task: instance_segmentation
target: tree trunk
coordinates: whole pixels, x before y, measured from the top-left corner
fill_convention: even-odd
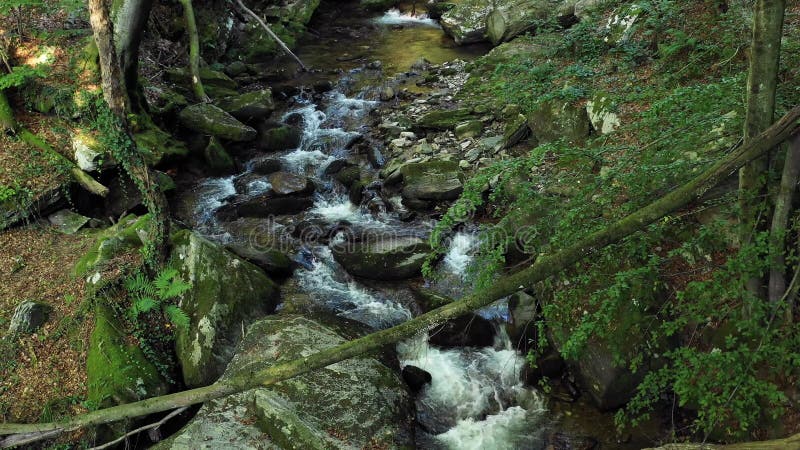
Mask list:
[[[42,434],[58,430],[65,432],[85,427],[109,423],[129,418],[152,414],[203,402],[262,386],[266,386],[363,354],[376,351],[385,346],[427,331],[444,322],[485,306],[499,299],[519,291],[560,272],[601,249],[622,239],[699,198],[706,192],[745,164],[762,155],[794,134],[800,132],[800,106],[760,136],[743,145],[716,163],[694,179],[645,207],[609,226],[552,255],[543,255],[531,266],[514,274],[501,277],[492,286],[395,326],[298,359],[278,364],[257,372],[244,373],[235,379],[209,386],[91,412],[55,423],[31,424],[0,424],[0,435],[36,433]]]
[[[0,90],[0,133],[15,132],[18,125],[14,119],[13,110],[3,90]]]
[[[785,4],[785,0],[757,0],[755,7],[747,87],[746,110],[744,137],[745,142],[755,137],[772,124],[774,117],[775,98]],[[743,244],[750,241],[755,230],[759,228],[758,215],[759,199],[765,192],[769,155],[767,154],[741,168],[739,175],[739,198],[741,213],[741,224],[740,239]],[[756,296],[763,297],[762,279],[749,279],[747,283],[747,290]]]
[[[184,16],[188,34],[189,34],[189,59],[190,73],[192,78],[191,83],[197,101],[202,102],[206,102],[209,100],[205,92],[200,75],[200,49],[198,31],[193,8],[191,0],[179,0],[183,7],[184,11]]]
[[[123,159],[120,163],[135,183],[142,194],[145,206],[153,216],[152,227],[148,236],[151,241],[145,242],[146,256],[146,263],[153,273],[165,262],[168,250],[169,236],[169,218],[167,201],[137,148],[127,121],[128,114],[132,112],[130,99],[124,86],[123,74],[116,53],[114,38],[113,25],[110,19],[108,5],[102,0],[89,0],[90,19],[95,39],[99,51],[103,93],[107,104],[118,120],[121,133],[126,134],[131,148],[129,154],[124,154]],[[126,58],[138,58],[138,54],[130,54]],[[120,32],[124,36],[126,32]]]
[[[138,80],[139,56],[139,48],[154,0],[123,0],[114,4],[115,9],[112,14],[114,37],[116,50],[123,77],[123,85],[126,89],[132,111],[139,112],[145,102],[140,92]]]
[[[785,159],[779,192],[776,199],[770,234],[770,275],[768,289],[768,297],[771,303],[778,302],[783,296],[786,290],[786,263],[784,254],[788,221],[800,172],[800,138],[796,136],[790,140]]]

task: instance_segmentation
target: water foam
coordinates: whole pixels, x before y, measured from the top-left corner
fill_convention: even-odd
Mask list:
[[[376,23],[384,25],[407,25],[412,24],[439,27],[438,23],[434,20],[429,18],[427,14],[412,15],[409,13],[404,13],[396,8],[392,8],[383,15],[375,20]]]

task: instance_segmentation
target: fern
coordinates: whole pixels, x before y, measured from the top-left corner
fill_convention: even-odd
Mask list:
[[[177,298],[192,286],[182,279],[179,271],[173,268],[166,268],[152,280],[140,272],[126,279],[125,287],[131,297],[131,306],[128,312],[131,320],[136,321],[141,314],[146,314],[154,310],[161,310],[173,325],[180,329],[188,328],[190,320],[187,314],[176,305],[172,304],[170,300]]]
[[[146,313],[154,309],[161,303],[155,299],[151,297],[140,297],[135,300],[132,307],[137,314]]]
[[[165,313],[172,324],[176,327],[180,329],[187,329],[190,323],[190,319],[188,315],[179,307],[175,305],[168,305],[165,309]]]

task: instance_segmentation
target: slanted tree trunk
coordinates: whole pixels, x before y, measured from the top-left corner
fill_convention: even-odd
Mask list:
[[[99,51],[103,93],[105,101],[118,120],[121,133],[127,135],[131,151],[124,154],[121,164],[142,194],[145,206],[153,216],[152,227],[148,236],[151,241],[144,243],[148,253],[146,261],[154,272],[166,259],[168,250],[169,228],[168,205],[166,199],[141,154],[139,153],[127,122],[127,115],[132,112],[131,103],[128,93],[124,86],[124,78],[116,51],[117,47],[114,41],[115,35],[109,13],[109,8],[104,0],[89,0],[89,6],[91,23],[96,43]],[[138,58],[138,54],[126,56],[130,58]]]
[[[54,430],[64,432],[170,410],[215,399],[262,386],[269,386],[284,380],[363,354],[380,350],[383,346],[397,342],[427,331],[445,322],[485,306],[499,299],[529,287],[572,266],[581,260],[647,226],[699,198],[710,189],[728,177],[743,165],[762,155],[794,134],[800,132],[800,106],[757,138],[753,139],[714,164],[697,177],[661,198],[602,230],[595,233],[556,253],[542,256],[532,265],[514,274],[501,277],[489,287],[400,324],[307,356],[275,365],[259,371],[245,372],[235,379],[216,383],[209,386],[91,412],[55,423],[27,424],[0,423],[0,435],[32,435],[9,437],[15,442],[22,437],[30,441],[44,435],[51,436]]]
[[[746,112],[744,134],[745,142],[757,136],[771,125],[774,118],[775,98],[785,4],[785,0],[757,0],[755,5],[746,99]],[[739,198],[741,213],[741,222],[740,239],[743,244],[750,241],[753,234],[760,226],[758,222],[760,198],[765,193],[769,156],[768,154],[744,166],[739,172]],[[764,297],[761,278],[747,280],[747,290],[757,296]]]
[[[118,58],[123,77],[122,81],[130,101],[130,107],[133,112],[139,112],[145,103],[140,92],[138,80],[139,56],[139,49],[146,25],[153,5],[153,0],[122,0],[114,4],[112,15],[114,38]]]
[[[790,140],[785,159],[779,192],[776,198],[774,213],[771,225],[770,238],[771,265],[768,289],[768,297],[771,303],[778,302],[783,296],[787,288],[786,277],[786,270],[785,247],[788,221],[800,173],[800,137],[795,137]]]
[[[195,96],[199,102],[206,102],[209,100],[205,92],[200,75],[200,48],[198,31],[193,8],[191,0],[179,0],[183,7],[184,11],[184,16],[188,34],[189,34],[189,62],[191,79],[191,83]]]

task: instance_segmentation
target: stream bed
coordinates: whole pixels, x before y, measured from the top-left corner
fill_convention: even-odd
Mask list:
[[[298,267],[283,289],[301,295],[315,306],[376,329],[390,328],[423,312],[411,289],[422,285],[457,298],[470,288],[469,269],[477,243],[476,230],[467,228],[451,237],[449,250],[436,268],[438,279],[380,282],[357,279],[347,273],[334,259],[332,247],[345,243],[348,233],[378,233],[389,240],[412,236],[426,239],[437,222],[433,216],[410,215],[398,198],[366,198],[354,204],[347,190],[330,175],[333,165],[357,166],[376,184],[383,157],[379,154],[366,155],[354,151],[354,143],[371,140],[370,118],[378,106],[384,78],[409,69],[423,57],[434,65],[453,60],[469,60],[488,51],[485,46],[455,47],[433,20],[392,11],[371,19],[358,18],[328,7],[312,37],[302,42],[297,54],[314,70],[292,81],[299,87],[285,102],[285,109],[272,117],[302,130],[297,147],[268,155],[285,172],[314,181],[313,204],[296,214],[281,214],[264,218],[241,217],[231,220],[221,214],[234,198],[240,201],[256,198],[272,187],[268,178],[253,169],[264,162],[263,154],[256,154],[237,175],[196,180],[179,193],[178,215],[185,223],[209,239],[224,245],[276,248],[291,257]],[[542,449],[550,420],[542,395],[522,381],[525,358],[514,347],[503,326],[508,316],[508,305],[501,301],[477,314],[493,325],[492,346],[441,347],[430,343],[427,333],[396,345],[401,367],[413,366],[431,374],[431,382],[417,394],[417,443],[420,448],[481,449]],[[315,92],[311,87],[322,79],[331,84],[324,92]]]

